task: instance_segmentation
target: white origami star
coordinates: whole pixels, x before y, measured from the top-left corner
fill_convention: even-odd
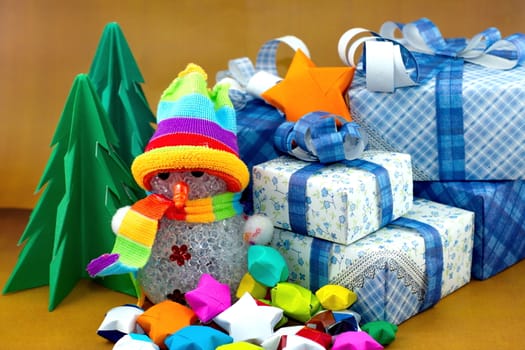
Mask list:
[[[326,350],[323,346],[307,338],[293,334],[288,335],[274,335],[267,339],[262,343],[262,347],[266,350],[275,350],[279,349],[286,350]],[[286,341],[281,340],[284,336]]]
[[[241,298],[230,307],[215,317],[214,322],[228,332],[235,342],[240,341],[254,341],[260,344],[265,339],[271,336],[274,332],[274,328],[283,316],[283,310],[279,308],[271,306],[259,306],[256,301],[249,293],[245,293]]]
[[[302,336],[296,335],[299,331],[305,327],[304,325],[299,325],[295,326],[280,327],[270,338],[265,339],[261,345],[265,350],[276,350],[280,349],[285,350],[326,350],[323,346],[316,342],[312,340]]]

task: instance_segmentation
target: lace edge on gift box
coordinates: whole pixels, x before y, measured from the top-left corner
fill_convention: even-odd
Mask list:
[[[334,284],[342,285],[354,291],[363,288],[366,279],[374,279],[377,272],[386,270],[396,274],[397,279],[403,281],[404,286],[411,291],[411,293],[416,294],[419,301],[423,301],[425,294],[427,281],[424,273],[412,259],[401,252],[397,251],[381,250],[383,251],[370,253],[362,256],[350,266],[345,268],[329,281]]]

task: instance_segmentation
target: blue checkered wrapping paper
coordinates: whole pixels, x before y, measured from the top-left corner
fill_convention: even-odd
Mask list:
[[[273,137],[276,130],[284,121],[284,117],[273,107],[260,100],[256,99],[248,102],[244,108],[236,111],[237,119],[237,134],[240,157],[246,164],[250,170],[254,165],[276,158],[282,154],[274,146],[273,141]]]
[[[420,182],[414,182],[414,195],[475,212],[475,227],[472,272],[472,278],[483,280],[491,277],[525,258],[525,181],[516,181],[444,182],[440,181]]]
[[[468,63],[464,64],[462,88],[463,104],[463,135],[465,163],[463,180],[512,180],[525,178],[525,97],[525,67],[519,66],[511,70],[495,70]],[[365,77],[357,73],[348,92],[350,110],[354,119],[369,135],[369,148],[406,153],[412,155],[414,179],[423,181],[440,180],[438,140],[438,126],[436,120],[436,111],[435,78],[419,86],[398,89],[393,93],[378,93],[367,91]]]
[[[384,320],[395,324],[399,324],[420,312],[423,306],[429,281],[425,280],[426,272],[425,249],[424,240],[419,233],[410,229],[389,225],[347,246],[335,243],[323,241],[322,252],[329,255],[328,266],[328,276],[312,276],[311,273],[324,273],[310,267],[318,261],[318,243],[323,240],[298,234],[282,229],[276,229],[271,245],[281,252],[287,262],[290,272],[289,280],[308,288],[316,284],[316,280],[324,278],[327,283],[342,285],[357,293],[357,301],[350,307],[361,315],[363,323],[378,320]],[[442,298],[458,289],[470,281],[472,256],[474,216],[472,212],[422,199],[415,199],[411,210],[403,218],[411,219],[432,226],[439,232],[443,254],[440,292]]]
[[[237,136],[240,158],[245,162],[251,174],[253,166],[278,157],[282,154],[274,147],[273,141],[273,137],[276,130],[284,121],[284,117],[273,107],[258,99],[254,99],[247,102],[245,106],[241,109],[236,110],[237,122]],[[253,212],[252,189],[252,184],[251,180],[246,190],[244,191],[242,201],[245,208],[244,211],[249,214]]]

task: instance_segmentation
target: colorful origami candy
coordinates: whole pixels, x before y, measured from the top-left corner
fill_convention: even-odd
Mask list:
[[[288,267],[286,262],[280,253],[274,247],[259,245],[254,245],[248,248],[248,271],[253,278],[259,283],[268,287],[274,287],[277,283],[286,281],[288,279],[289,273]]]
[[[97,331],[97,334],[107,339],[112,342],[116,342],[125,335],[132,333],[139,333],[136,323],[138,316],[145,312],[144,310],[137,306],[128,304],[121,306],[115,307],[109,310],[106,314]]]
[[[181,329],[178,331],[168,336],[165,340],[165,344],[169,350],[202,350],[215,349],[220,346],[225,344],[229,344],[233,342],[233,338],[223,332],[220,331],[211,327],[199,325],[191,325]]]
[[[286,282],[281,282],[271,289],[271,297],[272,305],[279,307],[284,311],[284,314],[298,321],[305,322],[311,318],[314,314],[320,310],[321,306],[316,296],[309,290],[297,284]]]
[[[152,306],[137,318],[137,323],[153,341],[156,344],[162,349],[166,348],[164,341],[168,335],[174,333],[184,327],[197,323],[197,316],[192,310],[185,306],[169,300],[167,300]]]
[[[283,315],[283,310],[277,307],[271,306],[259,306],[253,297],[246,292],[240,299],[229,308],[221,313],[212,320],[222,328],[236,341],[254,340],[260,342],[272,335],[275,327]]]
[[[159,346],[152,341],[146,334],[142,334],[130,333],[132,334],[127,334],[119,339],[113,346],[113,350],[160,350]]]
[[[231,302],[230,289],[228,285],[220,283],[208,274],[203,274],[200,279],[196,288],[196,289],[187,292],[184,296],[188,304],[202,323],[207,323],[220,313],[222,312],[231,306]]]
[[[344,310],[349,308],[357,299],[357,295],[352,291],[342,286],[329,284],[318,289],[315,293],[321,304],[325,309],[337,311],[338,310]]]

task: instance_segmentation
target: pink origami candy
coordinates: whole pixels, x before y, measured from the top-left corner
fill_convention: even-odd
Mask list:
[[[194,290],[187,292],[185,296],[186,301],[202,323],[207,323],[213,319],[216,316],[231,306],[231,298],[230,289],[228,285],[220,283],[209,274],[203,274],[200,279],[197,286]]]
[[[333,345],[332,350],[381,350],[385,348],[380,344],[366,332],[360,331],[353,332],[352,331],[342,333],[335,337]]]

